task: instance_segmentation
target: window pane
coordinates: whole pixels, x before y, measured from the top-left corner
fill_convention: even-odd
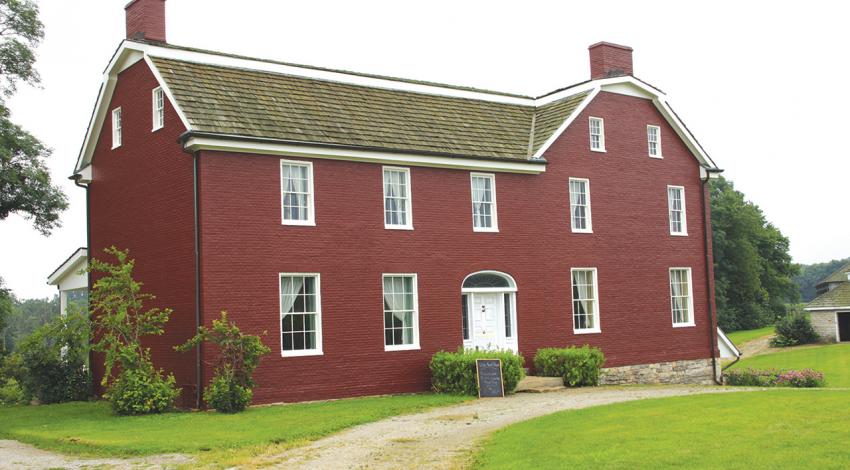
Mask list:
[[[597,316],[594,284],[595,280],[594,270],[573,270],[572,275],[573,305],[574,326],[576,330],[587,329],[595,329],[597,322]]]
[[[464,340],[468,340],[470,338],[469,333],[469,327],[468,323],[469,319],[468,310],[468,295],[461,295],[462,305],[462,336]]]
[[[511,294],[507,293],[503,297],[504,307],[505,336],[509,338],[512,337],[512,314],[511,316],[512,309]]]
[[[389,346],[414,344],[415,330],[417,323],[415,305],[415,290],[412,276],[384,276],[383,282],[385,345]]]
[[[464,282],[462,287],[467,288],[507,288],[511,286],[507,278],[498,274],[492,273],[479,273],[468,277]]]

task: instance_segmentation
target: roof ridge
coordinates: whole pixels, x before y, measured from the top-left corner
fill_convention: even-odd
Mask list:
[[[849,261],[843,265],[820,280],[817,285],[820,285],[829,282],[841,282],[843,281],[828,281],[835,276],[839,276],[845,273],[850,272],[850,261]],[[845,275],[843,282],[849,282]]]

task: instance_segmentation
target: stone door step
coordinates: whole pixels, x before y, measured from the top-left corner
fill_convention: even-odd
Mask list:
[[[562,378],[558,377],[525,376],[519,383],[515,391],[517,393],[541,393],[557,391],[565,389]]]

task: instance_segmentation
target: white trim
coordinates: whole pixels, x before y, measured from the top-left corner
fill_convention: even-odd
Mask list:
[[[572,233],[593,233],[591,200],[590,191],[590,181],[586,178],[578,178],[570,177],[568,184],[568,192],[570,211],[570,225]],[[583,229],[576,228],[574,222],[573,206],[571,194],[572,194],[571,184],[573,181],[585,183],[586,207],[587,211],[586,218],[586,223],[587,227]]]
[[[307,273],[283,272],[278,274],[278,283],[279,293],[278,297],[279,303],[279,315],[278,326],[281,357],[292,357],[315,356],[323,355],[322,328],[321,288],[320,273]],[[308,350],[296,350],[284,351],[283,346],[283,329],[282,322],[284,313],[282,310],[282,300],[281,281],[284,276],[293,276],[315,277],[316,281],[316,348]]]
[[[822,311],[841,310],[850,309],[850,305],[846,306],[828,307],[805,307],[804,310],[809,311]]]
[[[667,188],[668,214],[668,230],[671,236],[680,236],[684,237],[688,236],[687,212],[686,205],[685,189],[684,186],[668,185]],[[670,189],[679,189],[680,191],[682,210],[681,208],[682,218],[682,230],[678,232],[672,232],[671,215],[673,211],[670,198]]]
[[[585,109],[593,99],[597,96],[600,91],[600,87],[593,87],[584,99],[571,114],[544,143],[532,157],[532,159],[541,159],[545,153],[549,148],[560,136],[577,118]],[[537,103],[538,107],[544,103]]]
[[[606,143],[605,134],[604,119],[599,117],[589,116],[588,119],[588,128],[589,132],[588,137],[589,141],[588,141],[590,149],[592,152],[606,153]],[[598,121],[599,125],[599,148],[593,148],[592,143],[592,139],[593,135],[592,130],[592,122]]]
[[[406,167],[383,166],[381,171],[382,179],[382,189],[383,193],[381,214],[384,222],[384,228],[392,230],[413,230],[412,185],[412,181],[410,169]],[[386,181],[385,179],[387,171],[397,171],[406,173],[407,177],[407,193],[406,197],[407,207],[406,213],[407,215],[405,224],[388,224],[386,220]]]
[[[513,292],[517,292],[517,285],[515,279],[510,275],[504,272],[493,270],[483,270],[471,273],[465,276],[461,284],[461,293],[474,293],[476,292],[483,293]],[[478,274],[492,274],[500,276],[506,279],[510,286],[506,288],[467,288],[463,287],[467,279]]]
[[[731,357],[740,357],[743,355],[740,351],[728,337],[725,333],[721,328],[717,327],[718,339],[718,346],[724,345],[729,351],[731,353]],[[722,348],[720,348],[720,357],[723,358],[724,357],[722,353]]]
[[[282,225],[297,226],[316,226],[315,217],[314,179],[313,166],[312,162],[307,161],[280,159],[280,193],[281,215]],[[309,193],[308,202],[308,216],[307,220],[288,220],[284,218],[283,196],[284,192],[283,169],[283,165],[293,165],[306,166],[308,169],[308,189]]]
[[[121,147],[123,143],[123,119],[121,106],[113,108],[111,112],[111,121],[112,144],[111,149],[115,149]]]
[[[381,335],[385,352],[393,351],[420,350],[419,318],[418,289],[418,277],[417,273],[383,273],[381,279],[382,294],[381,297]],[[412,344],[396,345],[386,345],[386,328],[384,316],[386,312],[384,306],[384,279],[387,277],[412,277],[413,299],[413,340]]]
[[[648,124],[647,127],[647,149],[649,158],[663,159],[662,145],[661,136],[661,126]],[[656,133],[656,148],[657,152],[654,156],[650,151],[651,147],[650,148],[649,131],[651,129],[655,129]]]
[[[596,267],[573,267],[570,272],[571,274],[569,287],[570,293],[570,321],[574,334],[594,334],[601,333],[601,324],[598,287],[599,283],[598,276],[598,271]],[[592,271],[593,275],[594,305],[594,328],[578,329],[575,328],[575,300],[573,296],[573,277],[575,271]]]
[[[474,232],[499,232],[498,217],[497,195],[496,190],[496,177],[494,173],[488,173],[470,172],[470,185],[472,209],[472,215],[473,219],[472,223]],[[492,211],[492,227],[475,227],[475,216],[474,207],[475,203],[471,192],[474,190],[473,183],[474,178],[486,178],[490,179],[491,183]]]
[[[158,130],[163,128],[165,123],[165,95],[161,85],[152,90],[152,132],[156,132]],[[162,102],[162,108],[158,109],[157,105],[158,105],[157,93],[161,94]],[[161,114],[161,120],[160,117],[160,112]]]
[[[252,142],[236,140],[228,140],[204,137],[190,137],[183,147],[191,152],[202,150],[284,156],[292,156],[374,163],[445,168],[464,170],[478,170],[496,172],[539,174],[546,171],[546,165],[539,163],[531,163],[524,160],[513,161],[499,160],[486,160],[469,158],[436,156],[419,154],[403,154],[386,151],[336,148],[271,142]]]
[[[87,262],[88,256],[87,248],[79,248],[48,277],[47,284],[50,285],[58,285],[59,281],[69,273],[69,270],[75,267],[79,263],[84,261]],[[77,273],[74,271],[70,271],[72,273]]]
[[[691,267],[670,267],[668,270],[668,287],[670,295],[671,319],[673,328],[695,327],[693,290],[692,271]],[[689,321],[677,323],[675,320],[675,312],[673,312],[673,308],[672,299],[673,295],[672,286],[672,272],[675,270],[684,270],[687,272],[688,290],[688,313]]]
[[[835,310],[834,315],[835,319],[834,317],[835,323],[834,321],[835,327],[836,332],[835,330],[836,343],[840,343],[841,341],[840,335],[839,320],[838,316],[839,312]]]

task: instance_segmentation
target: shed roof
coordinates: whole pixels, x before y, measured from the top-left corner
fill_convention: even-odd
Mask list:
[[[806,305],[806,309],[827,309],[832,307],[837,308],[841,308],[850,307],[850,282],[843,282],[836,287],[822,294],[814,299]]]

